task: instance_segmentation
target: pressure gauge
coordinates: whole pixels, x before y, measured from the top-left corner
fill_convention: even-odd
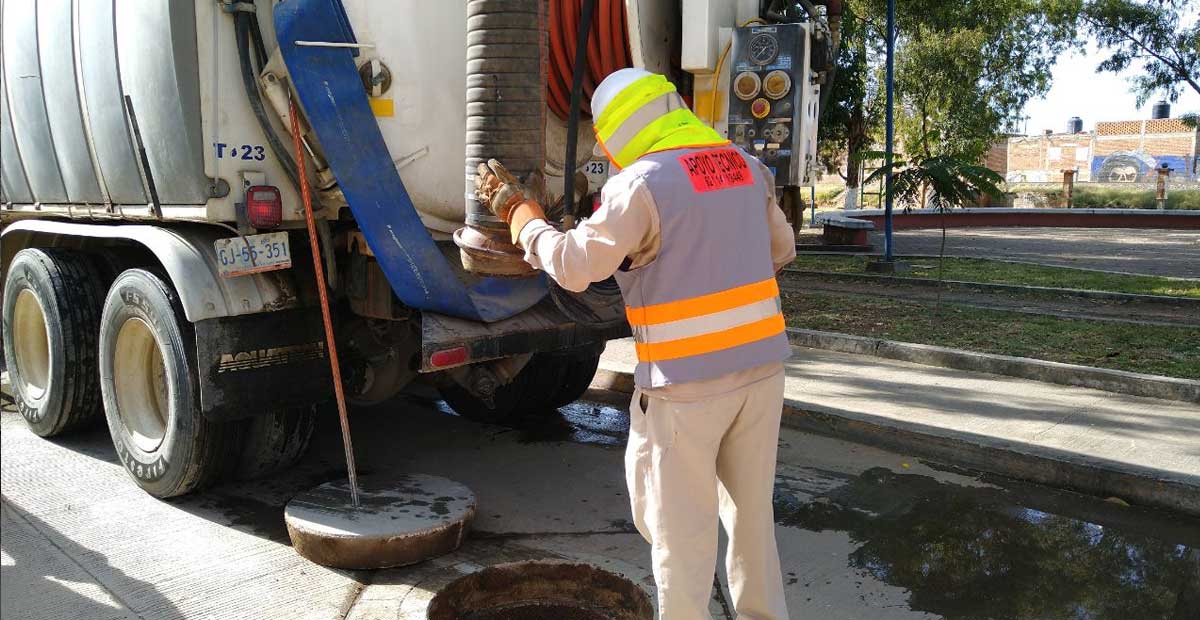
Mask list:
[[[759,77],[756,73],[749,71],[744,71],[736,76],[734,82],[734,91],[737,97],[745,102],[753,99],[760,93],[761,81]]]
[[[763,81],[763,90],[768,97],[772,99],[779,99],[786,95],[791,89],[791,79],[786,72],[779,70],[775,70],[768,73]]]
[[[761,65],[766,65],[773,61],[777,56],[779,51],[779,44],[777,39],[771,34],[762,33],[754,36],[750,41],[748,47],[748,52],[750,59],[754,64]]]

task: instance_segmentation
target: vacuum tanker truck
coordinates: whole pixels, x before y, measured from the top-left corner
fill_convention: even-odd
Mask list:
[[[157,497],[178,496],[232,475],[255,476],[287,466],[302,454],[313,431],[315,406],[333,394],[320,299],[327,296],[347,398],[357,404],[381,403],[415,381],[430,384],[463,417],[499,423],[518,411],[553,411],[587,390],[606,340],[627,335],[619,292],[610,281],[581,292],[563,291],[527,266],[502,224],[473,200],[473,170],[486,158],[499,158],[540,195],[554,224],[567,228],[591,214],[611,164],[593,151],[588,95],[607,73],[632,65],[668,75],[698,115],[773,168],[784,199],[812,181],[821,83],[830,80],[840,11],[836,1],[684,0],[194,0],[1,0],[0,5],[0,277],[3,281],[3,351],[16,406],[33,432],[48,438],[105,418],[119,459],[139,486]],[[305,194],[311,206],[313,235],[306,219]]]

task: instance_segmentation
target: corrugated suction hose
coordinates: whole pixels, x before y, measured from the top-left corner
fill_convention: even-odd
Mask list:
[[[456,241],[462,250],[464,266],[471,271],[487,275],[528,276],[533,271],[522,259],[522,253],[510,243],[508,226],[474,198],[474,177],[478,164],[490,158],[498,159],[513,173],[524,180],[535,171],[540,175],[545,159],[545,64],[546,0],[470,0],[467,5],[467,105],[465,169],[466,228],[456,233]]]

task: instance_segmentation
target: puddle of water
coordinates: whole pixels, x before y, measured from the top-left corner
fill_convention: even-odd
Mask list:
[[[1000,488],[968,488],[927,478],[874,467],[840,487],[801,502],[782,480],[775,497],[776,520],[780,525],[815,531],[845,531],[858,546],[849,556],[847,564],[886,583],[909,590],[909,607],[942,616],[948,620],[1196,620],[1200,615],[1200,521],[1116,506],[1070,494],[1049,492],[1055,498],[1027,500],[1036,487],[1022,488],[1019,493]],[[1027,505],[1052,506],[1056,512],[1034,509]],[[1074,518],[1057,513],[1086,514],[1088,518]]]
[[[625,446],[629,430],[629,421],[627,412],[615,407],[579,401],[561,408],[554,414],[540,416],[529,425],[521,429],[520,442],[527,443],[558,441],[605,446]]]
[[[507,426],[518,433],[518,440],[522,443],[564,442],[594,445],[623,447],[626,443],[629,429],[628,412],[618,407],[582,401],[577,401],[555,411],[529,412],[510,421]],[[436,410],[448,415],[458,416],[444,401],[438,401],[433,405]]]

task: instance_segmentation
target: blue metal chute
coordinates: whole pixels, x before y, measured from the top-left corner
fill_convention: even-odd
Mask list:
[[[544,276],[517,280],[475,277],[452,265],[421,222],[391,157],[371,109],[353,59],[356,49],[324,46],[298,46],[294,42],[356,43],[340,0],[287,0],[274,7],[276,35],[294,88],[360,228],[395,294],[407,306],[489,323],[511,317],[535,305],[548,293]]]

